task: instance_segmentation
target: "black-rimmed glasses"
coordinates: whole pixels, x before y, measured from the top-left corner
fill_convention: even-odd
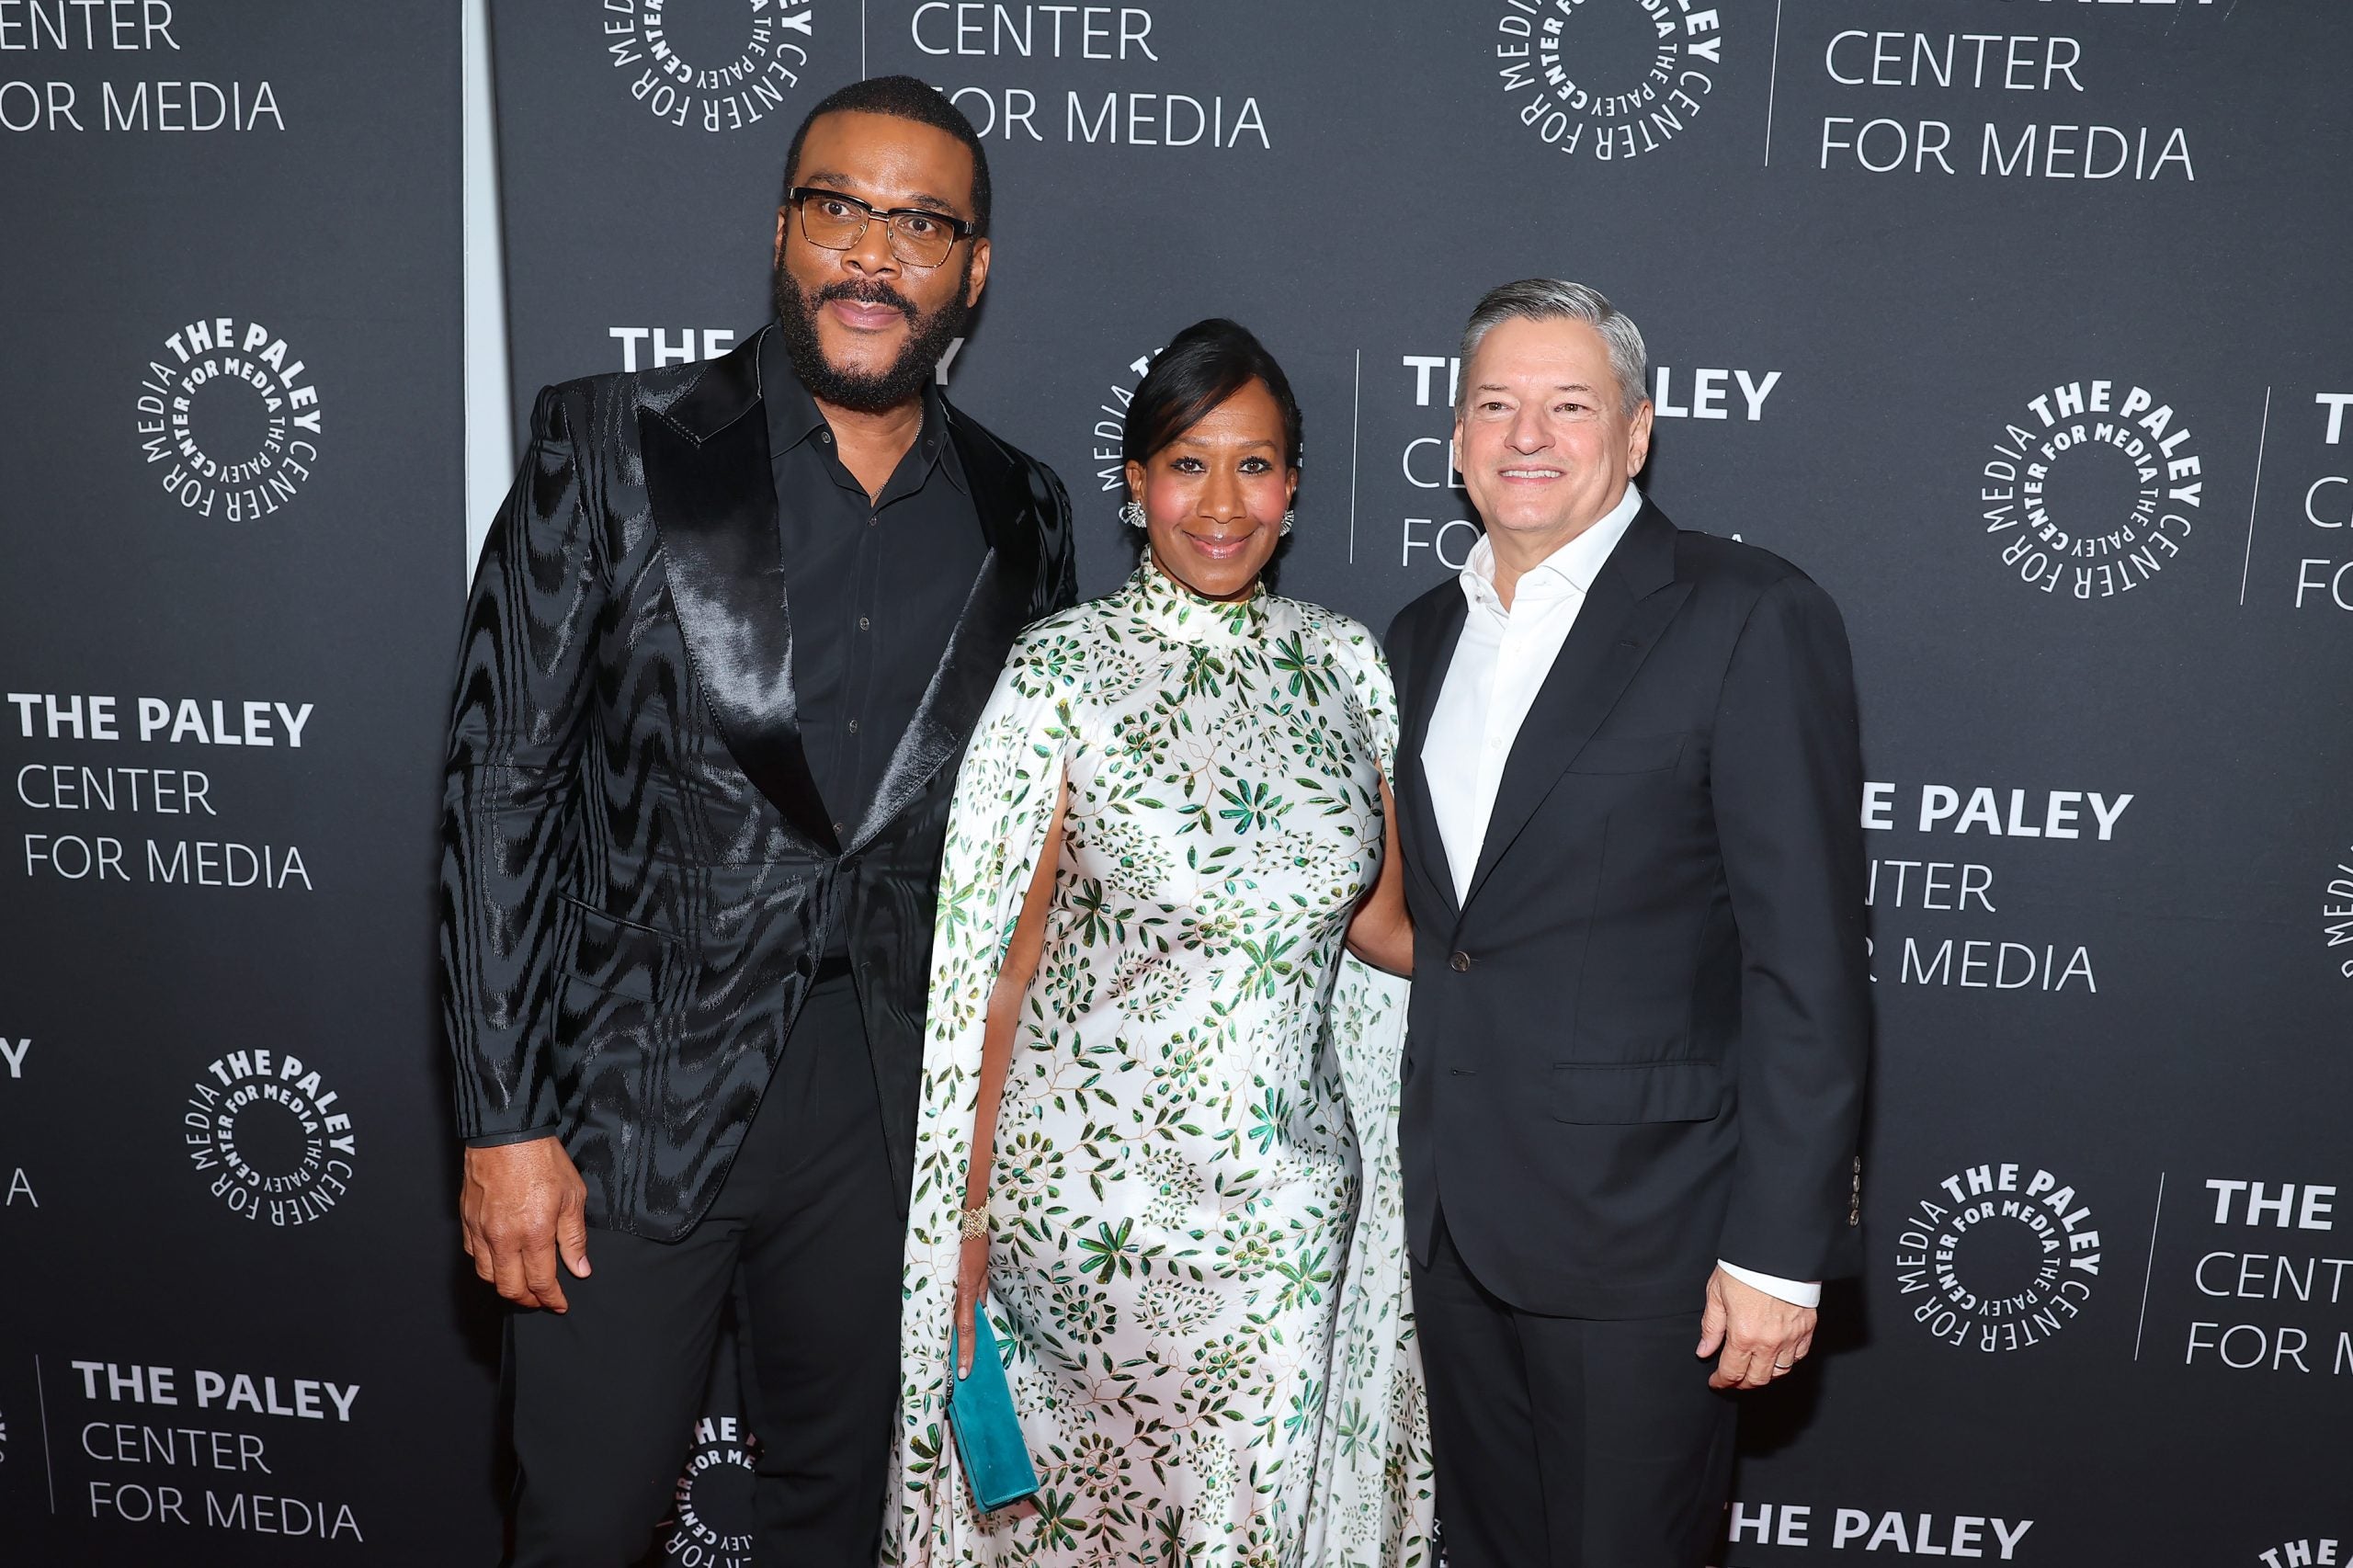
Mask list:
[[[904,265],[930,267],[943,263],[956,243],[975,233],[975,223],[925,208],[881,210],[857,198],[822,187],[799,187],[787,192],[787,202],[799,209],[803,235],[813,244],[830,250],[847,250],[859,243],[872,220],[884,221],[888,248]]]

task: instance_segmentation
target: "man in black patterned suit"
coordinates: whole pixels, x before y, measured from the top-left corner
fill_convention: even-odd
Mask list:
[[[731,1293],[739,1307],[758,1458],[759,1560],[776,1564],[873,1562],[896,1385],[899,1280],[937,875],[957,761],[1016,632],[1075,598],[1070,515],[1061,483],[946,403],[934,371],[987,281],[990,188],[982,144],[956,108],[922,83],[903,76],[856,83],[822,102],[795,136],[776,227],[776,324],[709,364],[592,378],[541,392],[521,473],[486,544],[469,606],[445,778],[442,945],[459,1131],[467,1144],[460,1215],[475,1268],[507,1299],[517,1470],[512,1563],[624,1565],[642,1554],[682,1459]]]

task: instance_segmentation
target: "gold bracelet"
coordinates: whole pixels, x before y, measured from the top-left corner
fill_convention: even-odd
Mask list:
[[[985,1238],[989,1233],[988,1208],[985,1202],[980,1206],[961,1210],[960,1214],[960,1233],[964,1240]]]

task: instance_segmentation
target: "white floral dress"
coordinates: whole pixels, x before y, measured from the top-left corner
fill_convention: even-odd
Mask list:
[[[1195,598],[1148,563],[1118,593],[1038,622],[1018,640],[962,764],[943,869],[904,1286],[904,1386],[883,1556],[903,1564],[1183,1564],[1190,1568],[1396,1568],[1427,1562],[1432,1494],[1426,1401],[1407,1295],[1395,1126],[1405,985],[1345,954],[1344,930],[1382,853],[1381,781],[1396,733],[1392,687],[1376,642],[1360,624],[1318,607],[1264,595],[1232,606]],[[975,1516],[946,1427],[949,1325],[986,1005],[1065,778],[1071,799],[1040,969],[1026,1001],[1003,1096],[992,1172],[991,1313],[1041,1485],[1035,1516]]]

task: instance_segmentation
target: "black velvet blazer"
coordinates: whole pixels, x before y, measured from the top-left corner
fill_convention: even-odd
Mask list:
[[[592,1223],[665,1240],[684,1234],[717,1195],[833,931],[846,930],[904,1204],[910,1166],[938,871],[957,764],[1016,633],[1076,597],[1070,503],[1054,474],[950,408],[949,423],[989,546],[939,666],[863,818],[837,843],[805,766],[793,691],[790,562],[781,559],[756,338],[707,364],[583,379],[542,391],[533,411],[529,450],[483,552],[467,611],[445,772],[440,915],[445,1006],[460,1138],[555,1129],[585,1178]]]

